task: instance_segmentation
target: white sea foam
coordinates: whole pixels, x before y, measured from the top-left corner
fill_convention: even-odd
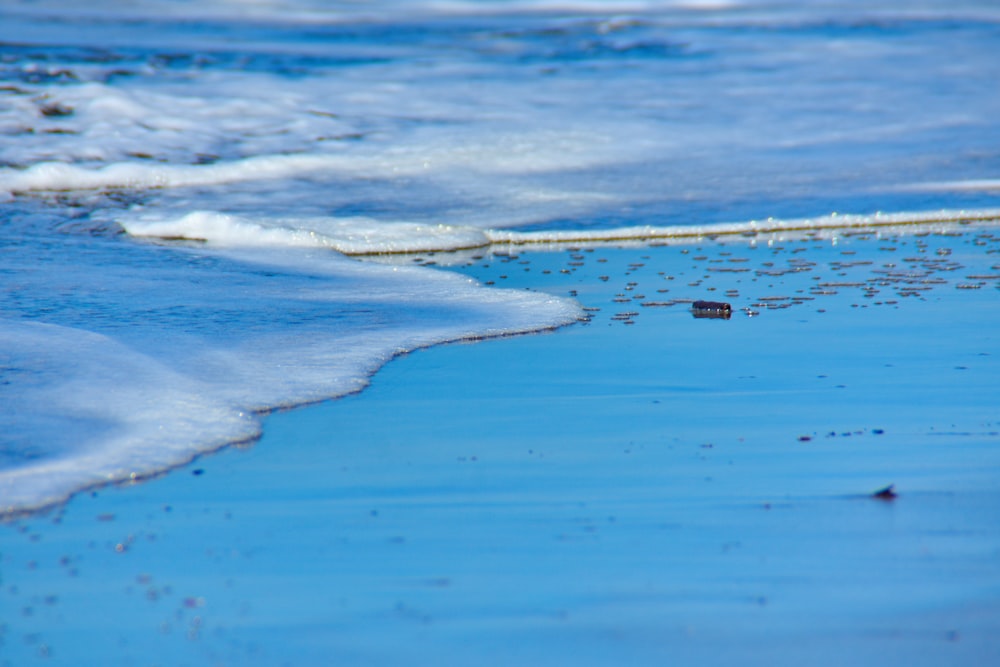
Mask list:
[[[572,243],[604,243],[608,242],[670,240],[683,241],[725,236],[811,232],[839,232],[848,230],[919,226],[929,229],[945,229],[972,222],[983,223],[1000,223],[1000,209],[973,209],[969,210],[950,210],[880,213],[865,215],[848,214],[784,220],[771,218],[741,222],[675,226],[646,226],[599,230],[520,232],[513,230],[490,230],[487,235],[493,244],[530,245],[554,245]]]
[[[708,237],[811,232],[833,234],[847,230],[921,226],[928,229],[944,229],[966,223],[1000,223],[1000,209],[969,209],[883,213],[864,215],[848,214],[796,219],[771,219],[697,225],[645,226],[565,231],[524,231],[407,223],[387,223],[369,218],[334,219],[328,218],[258,220],[212,212],[194,212],[175,220],[143,221],[141,214],[136,218],[118,217],[118,221],[132,236],[174,240],[199,241],[222,247],[279,247],[288,246],[329,248],[348,255],[369,255],[459,250],[497,245],[555,246],[569,244],[590,244],[661,241],[696,241]]]
[[[376,155],[352,155],[325,153],[263,155],[205,165],[174,165],[143,162],[115,162],[97,167],[76,165],[53,161],[37,163],[23,169],[11,168],[0,169],[0,192],[15,193],[121,188],[162,188],[209,185],[305,176],[322,176],[330,174],[395,178],[425,173],[432,168],[440,170],[473,169],[485,174],[540,174],[561,169],[590,166],[595,158],[588,156],[582,142],[574,144],[572,136],[550,135],[544,136],[509,136],[492,143],[393,151]]]
[[[239,181],[265,180],[311,173],[319,170],[343,167],[344,160],[336,156],[314,155],[293,155],[289,156],[264,156],[214,165],[154,165],[142,163],[116,163],[97,168],[89,168],[58,162],[48,162],[36,164],[25,170],[6,169],[0,172],[0,190],[12,193],[120,188],[151,188],[199,185],[216,185]]]
[[[438,250],[453,250],[481,247],[490,243],[485,232],[475,228],[400,222],[382,222],[369,218],[300,218],[251,220],[244,217],[197,210],[174,220],[132,220],[119,218],[119,222],[132,236],[199,241],[225,247],[317,247],[333,249],[348,255],[381,254]]]
[[[9,29],[43,42],[74,44],[65,23],[50,20],[62,9],[112,18],[89,25],[91,39],[112,50],[109,61],[69,54],[14,65],[26,80],[57,78],[53,85],[23,84],[0,105],[0,132],[14,139],[0,145],[0,193],[17,193],[134,188],[191,189],[230,184],[312,180],[325,186],[320,200],[331,209],[352,208],[358,199],[385,201],[387,192],[436,194],[426,219],[455,226],[504,227],[664,201],[679,209],[724,207],[762,197],[787,199],[850,198],[863,189],[870,199],[934,177],[941,135],[959,138],[954,150],[972,155],[981,141],[991,141],[989,118],[1000,116],[998,96],[972,93],[989,89],[1000,73],[977,40],[954,41],[955,58],[944,60],[922,48],[929,19],[906,23],[913,3],[883,3],[873,19],[866,5],[848,2],[825,8],[754,2],[740,3],[740,10],[691,11],[689,3],[638,3],[634,16],[620,17],[621,6],[604,2],[560,4],[568,16],[529,13],[477,25],[427,24],[390,13],[340,31],[341,20],[356,9],[310,2],[242,4],[238,15],[229,2],[130,4],[108,1],[85,6],[50,2],[9,5]],[[257,14],[275,22],[232,33],[227,39],[186,29],[169,17],[203,9],[237,22]],[[890,45],[860,28],[847,39],[823,39],[822,30],[840,31],[856,19],[859,25],[907,25]],[[331,26],[306,35],[284,24],[300,13],[326,13]],[[957,105],[924,83],[949,79],[968,103]],[[780,54],[756,42],[762,28],[782,41]],[[216,201],[188,201],[179,213],[220,208]],[[405,21],[416,37],[393,37],[392,16]],[[497,12],[497,4],[457,3],[474,14]],[[117,29],[113,19],[131,10],[145,16]],[[549,1],[517,3],[517,10],[552,10]],[[61,104],[73,113],[43,117],[44,104]],[[715,220],[786,213],[760,209]],[[421,12],[453,11],[437,3],[416,3]],[[749,28],[747,34],[718,31],[729,22]],[[412,3],[366,4],[361,13]],[[899,208],[895,203],[866,202],[860,209]],[[913,146],[907,152],[875,149],[888,144]],[[126,57],[112,51],[118,44],[136,51]],[[799,214],[834,208],[820,203]],[[883,86],[877,78],[899,80],[901,85]],[[964,3],[966,12],[989,3]],[[955,174],[971,181],[982,174]],[[822,82],[807,74],[824,71]]]
[[[182,463],[203,452],[256,436],[260,426],[253,412],[330,398],[361,389],[375,370],[398,353],[446,341],[509,334],[568,324],[581,315],[576,303],[546,295],[508,290],[486,290],[465,277],[424,268],[365,265],[330,253],[312,254],[307,249],[272,247],[266,251],[245,248],[214,255],[198,249],[171,250],[179,261],[147,274],[149,281],[113,267],[98,279],[114,300],[93,308],[92,318],[70,318],[92,329],[0,318],[0,387],[4,464],[0,474],[0,512],[42,507],[65,499],[72,492],[92,485],[144,477]],[[89,270],[53,267],[52,286],[38,285],[44,292],[77,272],[85,284]],[[224,262],[224,274],[182,268],[188,262]]]
[[[260,425],[245,411],[217,399],[198,381],[111,338],[84,330],[39,323],[0,320],[1,362],[5,367],[4,408],[0,413],[5,442],[20,445],[22,460],[0,472],[0,512],[40,507],[64,500],[71,492],[91,486],[149,475],[192,459],[197,453],[257,436]]]

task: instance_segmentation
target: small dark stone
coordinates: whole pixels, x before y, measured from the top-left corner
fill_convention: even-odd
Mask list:
[[[898,496],[894,490],[894,485],[891,484],[873,493],[871,497],[882,500],[893,500]]]
[[[52,118],[72,116],[74,112],[73,108],[57,103],[52,103],[41,106],[39,110],[43,116]]]

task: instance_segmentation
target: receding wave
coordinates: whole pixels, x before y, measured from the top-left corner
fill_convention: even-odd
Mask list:
[[[287,247],[295,232],[274,232],[285,247],[246,246],[239,248],[180,247],[167,249],[84,236],[73,247],[84,252],[53,254],[47,241],[24,240],[8,255],[4,269],[22,277],[16,287],[0,292],[0,439],[0,515],[52,506],[81,489],[154,475],[224,445],[254,438],[261,431],[257,412],[332,398],[362,389],[379,367],[399,353],[448,341],[485,338],[552,328],[576,321],[583,314],[576,302],[547,294],[509,289],[488,289],[463,275],[417,266],[382,266],[308,248]],[[86,304],[62,308],[59,292],[67,285],[87,296]],[[44,261],[45,271],[29,271]]]
[[[476,248],[490,244],[490,239],[484,231],[476,228],[403,222],[386,223],[363,217],[331,218],[305,218],[256,221],[245,217],[204,211],[197,211],[172,219],[119,221],[132,236],[173,240],[186,240],[223,246],[244,247],[316,247],[333,249],[348,255],[385,254]]]
[[[243,181],[288,177],[319,170],[344,167],[344,158],[334,154],[295,154],[262,156],[207,165],[152,165],[132,163],[116,163],[94,168],[57,162],[42,162],[23,169],[0,169],[0,192],[14,193],[107,189],[120,188],[155,188],[200,185],[214,185]]]

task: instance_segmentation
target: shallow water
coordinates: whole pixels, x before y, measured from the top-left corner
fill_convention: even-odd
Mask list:
[[[48,505],[93,484],[154,474],[206,450],[258,436],[258,411],[355,392],[392,355],[436,342],[546,328],[572,322],[581,314],[574,301],[477,285],[435,268],[363,264],[339,254],[484,246],[517,226],[535,241],[621,227],[697,226],[775,217],[814,220],[827,214],[949,210],[945,218],[995,217],[997,186],[1000,97],[995,91],[1000,18],[990,3],[882,5],[845,2],[813,7],[759,3],[550,6],[544,3],[374,4],[361,8],[309,3],[199,4],[15,2],[0,8],[0,222],[3,226],[2,306],[0,505],[7,511]]]
[[[995,315],[1000,237],[994,227],[968,227],[945,234],[892,232],[718,241],[633,248],[609,247],[495,254],[452,268],[488,283],[578,298],[591,320],[547,334],[435,347],[387,363],[361,394],[267,417],[260,442],[197,461],[157,480],[78,495],[57,511],[20,519],[0,531],[2,654],[12,664],[402,664],[709,665],[883,665],[887,660],[927,666],[988,663],[998,650],[1000,424],[996,412],[1000,356]],[[730,320],[695,318],[687,301],[699,297],[728,300],[735,310]],[[891,483],[898,495],[890,501],[871,496]]]

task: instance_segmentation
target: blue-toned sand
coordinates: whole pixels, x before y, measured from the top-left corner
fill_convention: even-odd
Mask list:
[[[360,395],[267,417],[260,442],[201,459],[158,480],[81,495],[46,515],[22,518],[1,529],[2,664],[467,665],[987,664],[1000,653],[1000,462],[997,232],[993,227],[964,227],[945,234],[839,234],[836,240],[744,238],[690,245],[500,252],[452,269],[498,285],[576,295],[592,319],[554,332],[433,348],[393,360]],[[695,318],[687,301],[702,298],[732,303],[732,319]]]

